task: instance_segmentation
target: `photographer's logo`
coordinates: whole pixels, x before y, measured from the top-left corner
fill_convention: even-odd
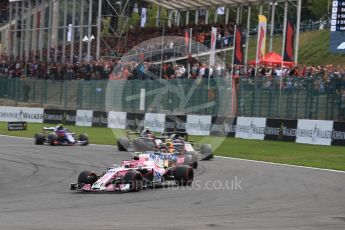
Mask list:
[[[210,67],[210,48],[201,43],[194,41],[187,45],[184,37],[170,36],[154,38],[137,45],[120,59],[118,62],[111,75],[111,79],[118,79],[108,81],[105,102],[105,107],[108,112],[114,111],[121,112],[147,114],[161,114],[174,116],[196,114],[201,117],[207,116],[207,120],[194,119],[189,122],[179,122],[174,125],[178,126],[183,123],[187,132],[191,131],[196,135],[209,135],[211,130],[211,116],[218,117],[230,113],[230,111],[225,111],[224,108],[231,108],[232,84],[231,79],[226,78],[227,71],[225,63],[215,54],[215,64]],[[145,115],[141,121],[136,121],[134,126],[129,127],[139,129],[144,125],[154,130],[163,131],[167,129],[166,124],[167,120],[163,120],[156,118],[149,118]],[[213,142],[213,148],[214,150],[222,143],[223,139],[219,138],[217,143]],[[127,116],[127,123],[137,119]],[[214,77],[218,72],[225,74],[221,76]],[[209,91],[213,91],[213,96],[209,97]],[[118,133],[114,130],[114,136]],[[227,98],[227,100],[220,100],[223,98]]]
[[[343,42],[336,48],[340,50],[345,50],[345,42]]]

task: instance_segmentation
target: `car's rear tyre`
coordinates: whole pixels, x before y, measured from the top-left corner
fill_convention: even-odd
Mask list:
[[[214,157],[213,154],[211,145],[207,144],[203,144],[205,145],[202,145],[200,151],[202,158],[202,160],[209,160],[213,158]]]
[[[145,187],[149,188],[153,188],[154,186],[153,181],[153,177],[154,177],[152,173],[153,172],[147,172],[149,173],[145,174],[143,180],[144,178]]]
[[[120,137],[117,141],[118,150],[121,151],[127,151],[129,145],[129,141],[128,139],[124,137]]]
[[[45,135],[43,134],[36,134],[35,137],[35,144],[38,145],[43,145],[45,141]]]
[[[185,156],[190,155],[191,157],[191,164],[190,164],[193,168],[197,168],[198,166],[198,154],[194,151],[188,151],[188,153],[187,151],[185,155],[187,155]]]
[[[194,170],[195,169],[198,168],[198,161],[194,161],[196,162],[193,162],[192,166]]]
[[[49,143],[51,146],[55,146],[56,145],[58,140],[58,136],[54,133],[52,133],[48,135],[48,139]]]
[[[78,183],[81,184],[91,184],[91,185],[95,183],[96,182],[98,178],[96,174],[90,171],[83,171],[79,174],[78,179]]]
[[[139,191],[143,188],[143,179],[141,173],[135,170],[130,170],[132,171],[128,171],[123,178],[123,183],[126,184],[130,184],[130,186],[129,190],[134,192]]]
[[[85,146],[89,144],[89,139],[87,134],[85,133],[83,133],[79,135],[79,141],[84,142],[80,145]]]
[[[186,155],[185,154],[184,159],[183,165],[192,166],[193,161],[192,160],[192,156],[190,155]]]
[[[193,182],[194,176],[194,172],[192,168],[192,167],[185,165],[180,165],[182,166],[177,166],[174,171],[174,177],[177,184],[180,185],[184,186],[189,185]]]

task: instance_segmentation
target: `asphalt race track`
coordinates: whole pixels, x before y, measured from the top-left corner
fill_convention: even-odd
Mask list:
[[[0,136],[0,230],[28,230],[71,229],[69,230],[90,229],[102,230],[107,229],[169,229],[173,230],[190,229],[345,229],[345,174],[341,173],[258,163],[218,158],[209,162],[201,162],[196,172],[194,185],[190,188],[168,187],[146,190],[136,193],[86,194],[69,191],[70,183],[75,182],[80,171],[90,169],[100,172],[114,163],[130,157],[128,153],[117,152],[114,147],[101,146],[67,147],[35,146],[32,140]]]

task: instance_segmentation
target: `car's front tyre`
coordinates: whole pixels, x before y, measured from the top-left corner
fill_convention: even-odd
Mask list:
[[[35,137],[35,144],[38,145],[43,145],[45,141],[45,135],[43,134],[36,134]]]

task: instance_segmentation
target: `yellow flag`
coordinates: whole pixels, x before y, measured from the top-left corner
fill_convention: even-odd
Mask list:
[[[267,18],[263,15],[258,15],[259,19],[258,28],[258,33],[257,48],[256,61],[258,62],[263,58],[265,54],[266,42],[267,23]]]

